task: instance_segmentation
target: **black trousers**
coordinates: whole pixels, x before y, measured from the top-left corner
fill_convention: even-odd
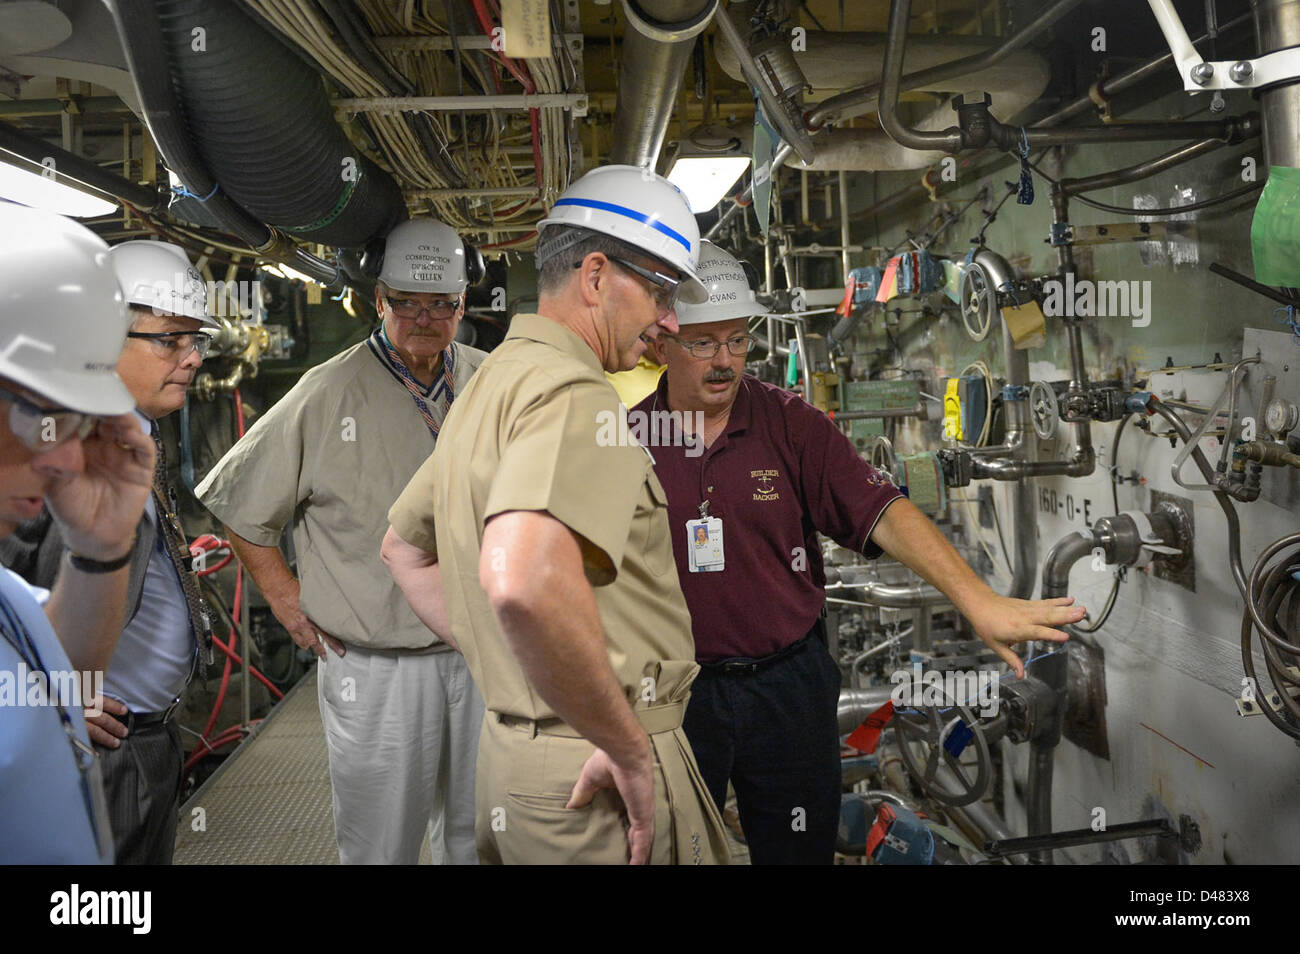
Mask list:
[[[183,764],[183,750],[178,727],[174,722],[134,729],[116,750],[95,745],[101,765],[117,864],[171,865],[175,845]]]
[[[724,808],[728,779],[735,788],[740,819],[753,864],[832,864],[839,818],[841,779],[837,706],[842,674],[826,648],[821,621],[811,634],[770,661],[741,659],[703,667],[693,686],[683,725],[706,783],[720,811]]]

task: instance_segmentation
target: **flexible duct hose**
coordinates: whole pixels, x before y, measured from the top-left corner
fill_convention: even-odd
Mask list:
[[[152,6],[169,76],[161,78],[173,88],[180,114],[171,120],[182,125],[218,190],[253,218],[299,238],[332,246],[357,247],[383,235],[407,216],[403,199],[395,180],[352,147],[335,120],[321,77],[237,5],[215,0],[116,0],[116,5],[142,21],[147,15],[139,8]],[[201,186],[185,183],[196,193]]]

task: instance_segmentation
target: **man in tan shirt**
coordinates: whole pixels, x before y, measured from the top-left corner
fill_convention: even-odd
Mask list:
[[[473,772],[483,705],[461,657],[435,638],[412,612],[378,559],[388,506],[438,442],[441,424],[485,354],[454,341],[468,283],[463,242],[446,224],[423,218],[402,223],[389,234],[374,303],[382,322],[368,339],[311,370],[236,443],[195,490],[198,497],[224,525],[237,555],[296,644],[317,654],[318,697],[328,750],[336,834],[342,863],[416,863],[426,829],[434,863],[475,863]],[[278,549],[282,531],[292,522],[296,575]]]
[[[462,651],[486,704],[476,778],[479,860],[509,863],[716,863],[729,858],[721,824],[680,727],[696,672],[690,622],[675,568],[665,496],[646,449],[634,440],[610,441],[604,423],[625,412],[602,372],[631,369],[658,333],[676,331],[673,303],[678,292],[698,301],[704,294],[694,275],[699,233],[680,193],[664,179],[631,167],[607,166],[586,175],[564,194],[539,229],[539,314],[516,316],[506,340],[489,357],[448,416],[438,447],[391,509],[383,556],[420,619]]]

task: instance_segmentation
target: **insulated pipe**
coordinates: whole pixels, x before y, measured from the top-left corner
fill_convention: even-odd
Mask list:
[[[920,150],[940,150],[951,153],[994,146],[1005,150],[1024,144],[1030,147],[1128,141],[1156,141],[1172,139],[1211,138],[1233,140],[1241,135],[1241,120],[1236,117],[1214,122],[1129,123],[1110,126],[1090,126],[1053,130],[1007,126],[999,122],[977,103],[959,104],[960,125],[941,131],[926,132],[907,126],[896,113],[902,81],[901,72],[911,0],[892,0],[884,70],[880,91],[879,114],[881,125],[889,136],[901,145]]]
[[[674,103],[697,36],[708,26],[718,7],[718,0],[622,0],[627,22],[622,48],[618,96],[613,127],[612,163],[653,168],[658,159],[671,117]]]
[[[1078,5],[1082,0],[1060,0],[1040,13],[1023,28],[997,46],[983,52],[930,67],[901,77],[898,92],[933,87],[948,80],[969,75],[996,65]],[[843,120],[872,110],[883,93],[883,81],[875,81],[826,99],[805,118],[809,128],[817,129],[829,122]],[[907,13],[904,13],[903,24],[906,31]],[[888,73],[887,61],[882,73]]]
[[[55,172],[59,175],[84,184],[100,192],[113,196],[146,212],[158,212],[165,209],[166,203],[162,195],[153,189],[133,183],[101,167],[92,161],[63,149],[8,123],[0,122],[0,149],[25,159],[39,166],[44,166],[46,160],[53,159]]]

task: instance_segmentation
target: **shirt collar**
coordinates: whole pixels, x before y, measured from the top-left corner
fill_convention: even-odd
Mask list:
[[[748,428],[752,417],[752,408],[749,394],[750,376],[742,373],[740,384],[728,417],[725,433],[729,435],[741,432]],[[657,383],[655,409],[670,409],[668,398],[668,374],[666,369]]]
[[[546,344],[576,359],[597,373],[603,375],[604,369],[597,357],[585,341],[574,332],[553,319],[536,314],[517,314],[511,321],[505,340],[520,338]]]

